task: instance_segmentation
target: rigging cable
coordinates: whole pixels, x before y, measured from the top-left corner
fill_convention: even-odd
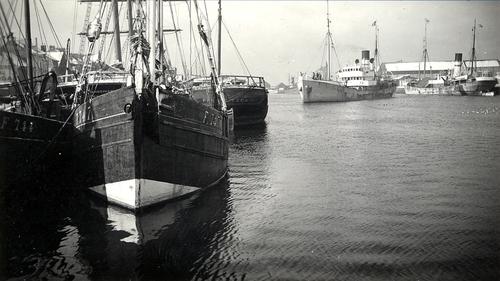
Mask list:
[[[231,41],[232,42],[235,49],[242,64],[252,80],[254,84],[256,84],[251,73],[246,64],[233,39],[224,21],[222,21],[222,22]]]
[[[182,65],[184,72],[184,74],[187,78],[187,68],[185,60],[185,56],[183,52],[183,47],[181,42],[177,31],[174,31],[175,33],[177,43],[181,60]],[[174,29],[175,30],[177,30],[177,26],[175,20],[173,8],[172,4],[169,0],[169,4],[171,15],[172,21]],[[164,31],[160,31],[158,32],[162,32]]]
[[[7,58],[12,69],[13,78],[17,82],[15,83],[18,87],[18,93],[24,102],[28,107],[29,109],[29,101],[27,100],[26,95],[18,77],[16,73],[14,65],[15,65],[10,54],[10,53],[7,42],[5,39],[3,28],[4,29],[3,24],[3,20],[0,25],[0,36],[2,39],[6,52]],[[1,9],[1,5],[0,3],[0,7]]]
[[[13,18],[15,21],[18,28],[20,34],[23,40],[25,40],[25,37],[23,32],[22,31],[22,27],[21,29],[20,24],[16,16],[15,17],[15,12],[9,0],[8,2],[10,7],[11,13],[12,11]],[[21,3],[21,14],[22,14],[24,6]],[[13,33],[11,32],[11,30],[9,34]],[[12,25],[7,25],[10,26]]]
[[[17,8],[18,0],[16,0],[14,6],[14,8],[12,8],[12,6],[10,2],[11,1],[8,1],[10,8],[10,9],[12,12],[12,17],[10,21],[9,26],[12,26],[13,22],[16,18],[15,16],[15,12],[14,12]]]
[[[48,22],[53,35],[59,48],[62,48],[62,44],[61,44],[56,32],[53,26],[51,20],[50,22],[50,17],[49,17],[43,4],[41,0],[39,0],[40,4]]]
[[[71,49],[74,50],[75,39],[76,33],[76,27],[77,17],[78,13],[77,13],[79,5],[77,4],[78,2],[78,0],[74,0],[74,5],[73,22],[72,32],[71,45]]]

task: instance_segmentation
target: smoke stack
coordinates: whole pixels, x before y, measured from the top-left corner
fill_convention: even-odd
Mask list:
[[[362,53],[362,60],[369,60],[370,56],[370,51],[368,50],[363,50]]]
[[[462,62],[462,53],[455,53],[455,57],[453,73],[453,77],[457,77],[460,76],[461,72]]]
[[[370,51],[368,50],[364,50],[362,51],[362,55],[361,64],[365,67],[367,67],[369,64],[370,55]]]

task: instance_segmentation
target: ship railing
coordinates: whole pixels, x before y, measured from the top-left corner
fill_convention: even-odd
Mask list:
[[[243,86],[258,87],[265,88],[265,81],[263,77],[257,76],[232,75],[222,75],[220,76],[223,86]]]
[[[68,75],[63,75],[57,76],[58,83],[67,83],[76,82],[77,80],[75,74],[66,74]]]
[[[124,83],[128,80],[127,79],[130,74],[128,72],[122,71],[124,72],[108,71],[91,71],[86,74],[88,83],[101,82],[113,82]]]

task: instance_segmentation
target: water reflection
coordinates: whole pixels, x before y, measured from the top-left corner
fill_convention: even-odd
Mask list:
[[[176,280],[188,280],[204,273],[200,269],[207,258],[211,256],[219,241],[215,236],[224,236],[228,215],[231,211],[228,205],[229,191],[229,183],[226,178],[222,183],[183,201],[173,202],[160,207],[135,214],[114,206],[106,204],[99,200],[91,200],[90,209],[93,220],[81,220],[79,227],[82,237],[79,251],[83,260],[88,261],[93,269],[92,276],[107,279],[129,279],[154,280],[166,278],[172,278]]]
[[[18,279],[81,280],[114,280],[118,279],[137,280],[155,280],[169,278],[176,280],[188,280],[205,275],[203,267],[208,257],[212,256],[220,241],[229,240],[226,230],[231,209],[229,203],[229,182],[226,177],[220,184],[203,191],[185,200],[169,203],[159,207],[135,214],[126,210],[110,205],[98,198],[80,193],[75,194],[68,190],[53,193],[52,197],[46,194],[40,195],[30,200],[20,200],[19,194],[10,194],[6,199],[7,212],[1,214],[5,223],[2,232],[2,251],[5,255],[0,263],[6,267],[0,276],[14,280]],[[18,204],[12,202],[17,199]]]
[[[2,244],[0,264],[4,266],[0,272],[0,279],[14,278],[27,279],[48,279],[52,280],[63,279],[68,276],[75,277],[69,268],[73,267],[73,257],[65,254],[66,245],[71,244],[74,237],[70,234],[74,229],[71,225],[71,219],[65,215],[65,211],[71,208],[71,200],[66,200],[66,197],[60,195],[72,193],[55,183],[20,183],[19,184],[3,187],[2,194],[2,226],[0,238],[0,244]]]

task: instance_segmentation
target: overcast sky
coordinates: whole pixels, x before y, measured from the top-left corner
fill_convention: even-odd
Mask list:
[[[382,62],[421,60],[425,18],[429,19],[428,30],[428,51],[431,60],[452,60],[455,52],[462,52],[465,58],[469,59],[472,42],[472,27],[475,18],[484,28],[478,28],[477,47],[479,59],[500,59],[500,1],[348,1],[332,1],[330,5],[333,38],[341,66],[351,63],[360,56],[361,50],[369,48],[373,54],[374,42],[374,29],[371,25],[376,19],[380,30],[380,49]],[[300,71],[314,71],[320,66],[323,56],[323,44],[326,32],[326,1],[239,1],[229,0],[223,2],[223,18],[240,52],[253,75],[262,75],[273,85],[282,81],[287,82],[289,73],[294,75]],[[72,37],[74,0],[42,0],[62,41]],[[223,33],[223,54],[222,73],[246,74],[226,33]],[[175,4],[180,19],[184,42],[188,42],[187,25],[187,4],[182,2]],[[215,21],[217,10],[217,1],[208,0],[207,7],[212,25]],[[79,4],[76,28],[80,32],[86,4]],[[171,27],[169,17],[170,10],[166,9],[166,28]],[[171,45],[176,41],[174,35],[169,35]],[[126,20],[121,22],[122,28],[126,28]],[[39,36],[35,29],[34,36]],[[176,49],[173,44],[169,49]],[[336,59],[333,66],[337,66]],[[91,17],[95,16],[94,10]]]

